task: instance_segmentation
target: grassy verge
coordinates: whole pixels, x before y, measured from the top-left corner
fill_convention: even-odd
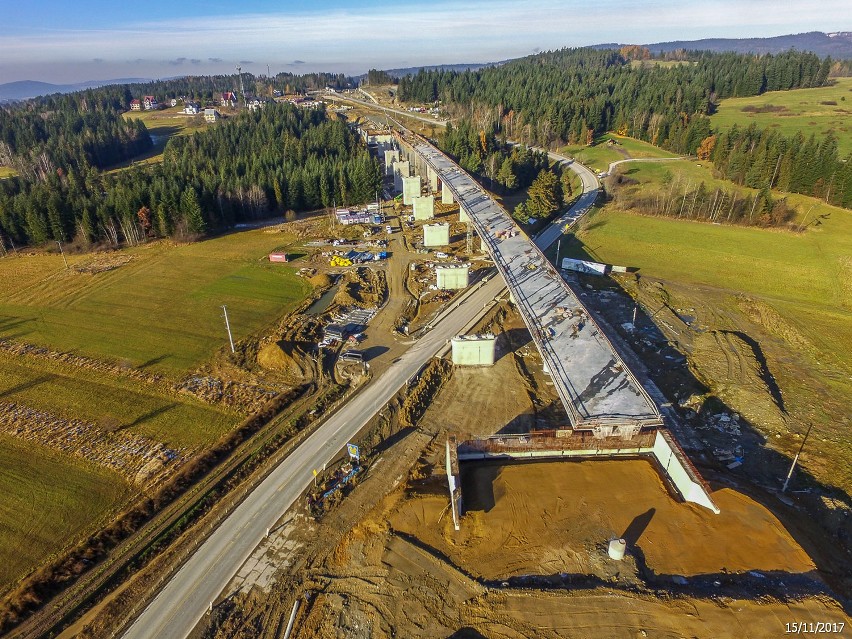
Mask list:
[[[0,489],[4,497],[0,502],[0,578],[0,584],[8,584],[27,573],[62,546],[83,535],[96,522],[101,521],[125,499],[130,488],[118,474],[31,444],[0,435]]]
[[[852,151],[852,78],[839,78],[833,86],[798,90],[770,92],[755,97],[726,99],[721,102],[717,112],[711,119],[714,129],[726,130],[735,125],[746,127],[754,123],[760,128],[772,128],[786,136],[792,136],[801,130],[807,138],[812,133],[820,137],[831,131],[837,136],[839,156],[844,157]]]
[[[265,257],[271,250],[294,242],[294,237],[255,229],[185,246],[159,242],[110,254],[106,258],[127,262],[113,269],[92,274],[76,272],[96,259],[91,255],[70,256],[71,269],[65,270],[59,255],[22,255],[0,259],[0,280],[15,284],[0,290],[0,336],[148,368],[166,374],[180,374],[202,362],[227,342],[221,306],[227,304],[235,339],[249,335],[294,308],[309,292],[311,287],[288,266],[269,263]]]

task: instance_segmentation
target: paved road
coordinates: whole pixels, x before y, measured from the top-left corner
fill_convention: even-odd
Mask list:
[[[581,217],[587,213],[597,199],[599,186],[599,182],[594,172],[578,162],[557,153],[548,151],[548,155],[552,160],[564,164],[581,178],[583,189],[583,193],[579,199],[570,209],[534,238],[534,242],[539,249],[544,250],[555,242],[563,233],[566,226],[575,222]],[[538,151],[544,151],[537,148]]]
[[[656,158],[629,158],[616,161],[609,164],[607,171],[607,173],[611,174],[616,166],[629,162],[661,162],[686,159],[685,157],[679,156],[680,157]]]
[[[268,528],[272,528],[278,520],[312,482],[312,470],[332,460],[355,435],[429,359],[445,347],[447,340],[463,331],[466,325],[482,314],[485,305],[496,297],[505,286],[503,279],[495,276],[462,301],[379,378],[373,381],[326,422],[268,476],[220,526],[167,584],[124,635],[126,639],[183,639],[188,635],[258,544]]]

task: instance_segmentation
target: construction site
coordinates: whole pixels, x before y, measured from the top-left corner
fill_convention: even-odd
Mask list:
[[[197,639],[253,638],[402,637],[490,638],[557,637],[777,637],[788,620],[843,625],[849,620],[849,563],[822,542],[820,528],[762,486],[741,481],[741,451],[709,451],[696,433],[721,424],[747,432],[747,420],[730,410],[694,411],[666,398],[683,396],[691,381],[674,372],[664,348],[654,355],[613,329],[614,309],[628,306],[607,288],[606,278],[557,270],[545,255],[546,243],[526,236],[480,186],[426,141],[414,135],[364,130],[365,140],[385,167],[385,198],[363,210],[334,209],[326,215],[265,230],[299,232],[300,246],[275,251],[315,287],[314,296],[265,335],[237,345],[244,381],[308,389],[294,439],[270,460],[284,459],[325,419],[393,370],[460,306],[490,290],[474,318],[387,397],[357,434],[327,462],[313,468],[297,501],[273,524],[201,618],[191,636]],[[236,490],[178,536],[164,552],[58,636],[96,638],[126,630],[163,584],[243,498]],[[199,385],[234,365],[198,372]],[[254,472],[259,483],[272,468],[259,464]]]
[[[490,278],[502,277],[510,284],[479,321],[454,338],[357,436],[358,458],[344,452],[318,475],[306,498],[271,531],[196,630],[196,637],[551,637],[776,637],[790,619],[842,628],[849,618],[844,579],[833,565],[831,550],[819,549],[818,530],[765,492],[730,477],[735,457],[712,464],[682,414],[664,399],[672,379],[651,373],[606,322],[593,289],[583,278],[558,273],[527,238],[507,227],[489,207],[492,201],[432,163],[440,159],[399,136],[375,133],[373,142],[388,162],[388,177],[411,203],[395,206],[403,239],[393,239],[386,274],[389,297],[371,325],[390,329],[398,351],[409,337],[428,329],[447,309]],[[419,198],[429,198],[434,218],[417,211]],[[443,252],[423,259],[430,244]],[[418,163],[425,180],[408,174]],[[708,480],[690,459],[698,456]],[[440,230],[428,229],[436,216]],[[399,317],[386,317],[388,305]]]

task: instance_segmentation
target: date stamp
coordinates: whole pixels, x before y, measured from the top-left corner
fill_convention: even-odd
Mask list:
[[[785,622],[785,634],[840,634],[845,629],[845,622],[825,622],[803,621]]]

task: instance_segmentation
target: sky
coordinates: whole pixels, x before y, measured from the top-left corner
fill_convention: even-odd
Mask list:
[[[204,0],[0,0],[0,83],[26,79],[62,83],[121,78],[164,78],[183,75],[234,72],[237,65],[254,74],[288,72],[331,71],[357,75],[371,68],[394,68],[438,64],[500,61],[544,50],[608,42],[641,43],[711,37],[762,37],[810,31],[835,31],[840,16],[850,17],[849,0],[597,0],[463,0],[408,3],[401,0],[277,0]]]

